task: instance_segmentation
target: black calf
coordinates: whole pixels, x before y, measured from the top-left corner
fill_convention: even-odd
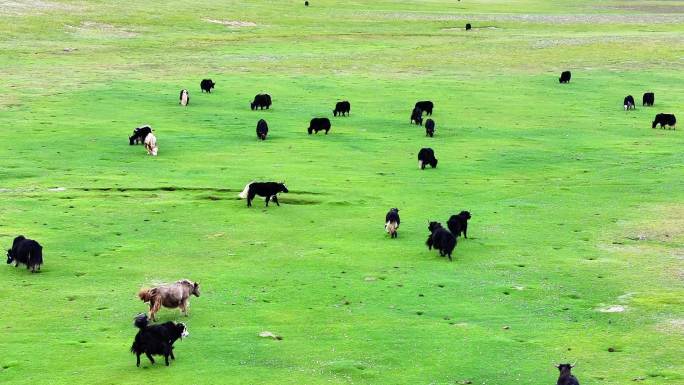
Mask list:
[[[425,123],[426,135],[426,136],[433,137],[434,135],[435,127],[435,123],[432,119],[428,118]]]
[[[439,251],[441,256],[448,256],[450,262],[452,259],[452,253],[457,243],[456,238],[438,222],[429,222],[428,229],[431,233],[427,239],[426,244],[431,251],[433,247]]]

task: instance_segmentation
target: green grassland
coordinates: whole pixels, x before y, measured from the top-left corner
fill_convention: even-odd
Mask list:
[[[325,384],[554,384],[557,362],[578,362],[575,372],[582,384],[684,384],[684,137],[680,130],[651,130],[653,115],[668,111],[684,118],[684,1],[400,0],[352,1],[313,0],[309,9],[300,1],[17,1],[0,1],[0,242],[6,249],[18,233],[41,241],[46,262],[39,275],[4,265],[0,271],[0,384]],[[146,362],[138,369],[129,348],[135,334],[132,318],[147,308],[135,295],[143,286],[182,278],[199,281],[203,295],[192,299],[189,318],[164,308],[158,318],[186,322],[191,336],[175,345],[176,360],[168,368]],[[470,239],[459,241],[452,264],[425,248],[427,220],[443,221],[463,209],[471,210]],[[285,180],[291,192],[281,196],[282,206],[265,208],[259,199],[251,210],[235,195],[251,180]],[[429,138],[408,120],[414,102],[428,99],[435,102],[436,137]],[[147,122],[155,128],[160,149],[156,159],[126,142],[133,128]],[[400,207],[402,219],[398,240],[390,240],[382,228],[388,208]],[[334,121],[330,135],[306,135],[309,119],[327,115]],[[429,145],[439,158],[439,168],[418,171],[416,153]],[[250,111],[248,103],[260,91],[272,94],[274,105],[269,111]],[[332,118],[331,110],[338,99],[352,102],[351,117]],[[258,143],[254,131],[260,117],[269,121],[269,140]],[[217,82],[215,92],[201,95],[198,82],[207,76]],[[638,101],[637,111],[623,112],[621,99],[631,93]],[[655,91],[656,107],[641,108],[641,95]],[[180,88],[190,89],[190,107],[176,104]],[[558,74],[567,68],[574,73],[570,85],[558,85]],[[281,335],[282,342],[258,337],[265,329]]]

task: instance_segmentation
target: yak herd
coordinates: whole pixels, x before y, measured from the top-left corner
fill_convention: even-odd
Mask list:
[[[145,314],[138,315],[133,323],[139,330],[130,349],[136,356],[136,365],[140,366],[140,356],[144,353],[153,365],[153,355],[165,356],[165,365],[169,365],[169,357],[174,360],[173,349],[174,342],[188,335],[187,326],[182,323],[168,322],[156,325],[150,325],[149,320],[156,321],[155,313],[163,306],[169,308],[180,308],[181,312],[186,315],[190,296],[199,296],[199,284],[185,279],[171,284],[140,290],[139,298],[150,305],[149,317]],[[457,240],[461,235],[467,239],[468,221],[472,218],[469,211],[462,211],[448,219],[446,229],[440,222],[428,221],[429,234],[425,243],[429,249],[435,248],[442,257],[447,257],[451,262],[453,251],[457,244]],[[18,236],[13,241],[12,246],[7,252],[7,264],[23,264],[32,272],[37,272],[43,263],[42,247],[37,241]],[[279,206],[277,194],[289,192],[283,182],[253,182],[247,184],[239,197],[247,200],[247,207],[252,206],[252,200],[257,196],[264,197],[266,206],[272,201]],[[143,144],[149,155],[156,156],[158,152],[157,141],[152,129],[148,124],[134,129],[133,135],[129,137],[129,145]],[[423,126],[423,115],[432,116],[434,105],[432,101],[418,101],[411,112],[410,123]],[[391,208],[385,217],[385,229],[392,239],[397,237],[400,224],[399,208]],[[438,161],[432,148],[421,148],[418,154],[418,164],[420,169],[424,169],[428,165],[436,169]],[[562,364],[557,366],[559,373],[558,385],[579,385],[578,381],[571,373],[571,369],[574,365]],[[323,130],[327,136],[331,128],[331,120],[325,117],[312,118],[307,131],[309,135]],[[658,125],[674,129],[677,121],[673,114],[658,113],[652,123],[652,129]],[[251,110],[268,109],[272,106],[271,96],[267,94],[258,94],[250,104]],[[351,109],[350,101],[336,102],[333,116],[349,116]],[[266,140],[269,131],[268,124],[263,118],[257,122],[256,132],[258,140]],[[210,93],[215,87],[216,83],[209,79],[203,79],[200,84],[201,92]],[[429,117],[425,122],[426,136],[435,137],[435,121]],[[188,89],[182,89],[179,96],[179,105],[188,106],[190,102]],[[643,95],[642,106],[653,106],[655,101],[654,93],[648,92]],[[629,95],[623,100],[624,110],[636,109],[633,96]],[[563,71],[559,79],[559,83],[569,83],[571,79],[571,71]],[[465,29],[470,29],[469,23]]]

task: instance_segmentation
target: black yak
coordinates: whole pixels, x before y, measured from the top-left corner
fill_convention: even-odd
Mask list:
[[[428,229],[431,233],[426,241],[426,244],[431,251],[433,247],[439,251],[441,256],[447,256],[451,262],[452,260],[452,253],[457,243],[456,238],[438,222],[429,222]]]
[[[331,128],[331,123],[329,119],[327,118],[314,118],[310,121],[310,125],[308,129],[308,134],[317,133],[320,131],[325,131],[326,136]]]
[[[214,82],[210,79],[203,79],[200,84],[202,92],[205,92],[210,93],[211,91],[214,87],[216,83]]]
[[[653,106],[654,104],[655,97],[653,92],[648,92],[643,94],[642,102],[642,106]]]
[[[397,231],[400,224],[399,209],[397,208],[392,208],[386,215],[385,223],[385,227],[386,231],[390,234],[391,238],[397,238]]]
[[[269,94],[259,94],[254,97],[253,103],[252,101],[250,105],[251,110],[262,109],[267,108],[265,109],[269,109],[272,104],[271,97]]]
[[[257,195],[265,197],[266,207],[268,207],[269,201],[273,201],[279,206],[279,202],[276,195],[281,192],[288,193],[289,191],[284,183],[270,182],[252,182],[247,184],[243,190],[239,195],[240,198],[247,199],[247,207],[252,207],[251,203],[255,196]]]
[[[429,164],[432,168],[436,168],[438,161],[435,157],[434,152],[431,148],[422,148],[418,154],[418,164],[420,169],[423,170]]]
[[[426,136],[432,137],[434,136],[435,126],[435,121],[429,118],[425,121]]]
[[[557,381],[557,385],[579,385],[579,382],[576,377],[571,374],[571,370],[576,365],[566,364],[560,364],[556,366],[560,373]]]
[[[257,124],[256,129],[256,133],[258,138],[265,141],[268,133],[268,126],[267,122],[263,119],[260,119]]]
[[[129,137],[129,145],[133,145],[143,143],[148,134],[152,133],[152,128],[148,125],[143,125],[145,126],[138,127],[134,129],[133,135]]]
[[[337,102],[334,110],[333,111],[334,116],[343,116],[346,114],[348,117],[350,110],[350,103],[347,101],[343,101],[341,102]]]
[[[168,322],[156,325],[149,325],[148,315],[142,314],[135,318],[134,324],[139,330],[131,347],[131,352],[136,355],[136,366],[140,367],[140,355],[145,354],[151,363],[156,363],[151,355],[163,355],[165,359],[165,365],[169,367],[169,357],[174,360],[173,345],[176,341],[189,335],[186,325],[183,323]]]
[[[629,95],[625,97],[623,102],[624,110],[626,111],[630,109],[635,109],[635,103],[634,99],[632,95]]]
[[[420,101],[415,104],[415,108],[419,108],[429,116],[431,116],[434,108],[433,102],[429,101]]]
[[[571,72],[569,71],[563,71],[560,76],[559,81],[561,83],[569,83],[571,79]]]
[[[416,107],[415,107],[412,112],[411,114],[410,123],[414,123],[414,121],[416,125],[422,125],[422,120],[423,122],[422,116],[423,112],[420,108]]]
[[[39,270],[43,263],[42,246],[37,241],[25,238],[22,234],[13,240],[12,248],[7,250],[7,264],[14,263],[17,268],[19,264],[23,264],[34,273]]]
[[[467,31],[472,29],[472,27],[470,23],[467,23],[465,26],[465,30]]]
[[[671,114],[667,114],[662,113],[658,114],[657,114],[653,122],[652,123],[652,128],[656,128],[657,125],[660,125],[661,128],[665,128],[666,126],[669,128],[675,129],[676,125],[676,119],[675,115]]]
[[[190,100],[188,90],[184,89],[180,91],[179,102],[179,104],[183,106],[187,106],[188,105]]]
[[[452,215],[447,222],[448,229],[454,236],[458,238],[462,233],[466,239],[467,238],[467,234],[468,220],[471,219],[471,214],[467,211],[462,211],[456,215]]]

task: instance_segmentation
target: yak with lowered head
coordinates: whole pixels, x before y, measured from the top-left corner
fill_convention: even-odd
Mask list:
[[[42,246],[37,241],[25,238],[22,234],[13,240],[12,248],[7,250],[7,264],[14,263],[17,268],[19,264],[23,264],[34,273],[43,265]]]
[[[259,94],[254,97],[253,103],[252,101],[250,105],[251,110],[262,109],[267,108],[265,109],[269,109],[272,104],[271,96],[268,94]]]
[[[457,243],[456,238],[447,230],[442,227],[441,223],[437,222],[429,222],[428,229],[431,233],[427,239],[426,244],[431,251],[433,247],[439,251],[441,256],[448,256],[450,262],[452,259],[452,253]]]
[[[423,120],[422,116],[423,112],[420,108],[416,107],[412,111],[410,119],[410,123],[414,123],[414,121],[416,125],[422,125]]]
[[[418,108],[424,112],[429,116],[431,116],[433,111],[434,105],[432,101],[420,101],[415,104],[415,108]]]
[[[258,138],[265,141],[269,130],[267,122],[263,119],[259,119],[256,129],[256,133]]]
[[[345,116],[345,113],[348,117],[350,110],[350,103],[347,101],[343,101],[341,102],[337,102],[334,110],[333,111],[334,116]]]
[[[284,183],[272,182],[250,182],[239,195],[240,198],[247,199],[247,207],[252,207],[251,202],[257,195],[265,197],[266,207],[268,207],[269,202],[271,200],[280,206],[278,201],[277,194],[281,192],[288,193],[289,191]]]
[[[331,121],[327,118],[314,118],[311,119],[309,128],[307,130],[308,134],[316,133],[316,134],[320,131],[325,131],[326,136],[331,128]]]

